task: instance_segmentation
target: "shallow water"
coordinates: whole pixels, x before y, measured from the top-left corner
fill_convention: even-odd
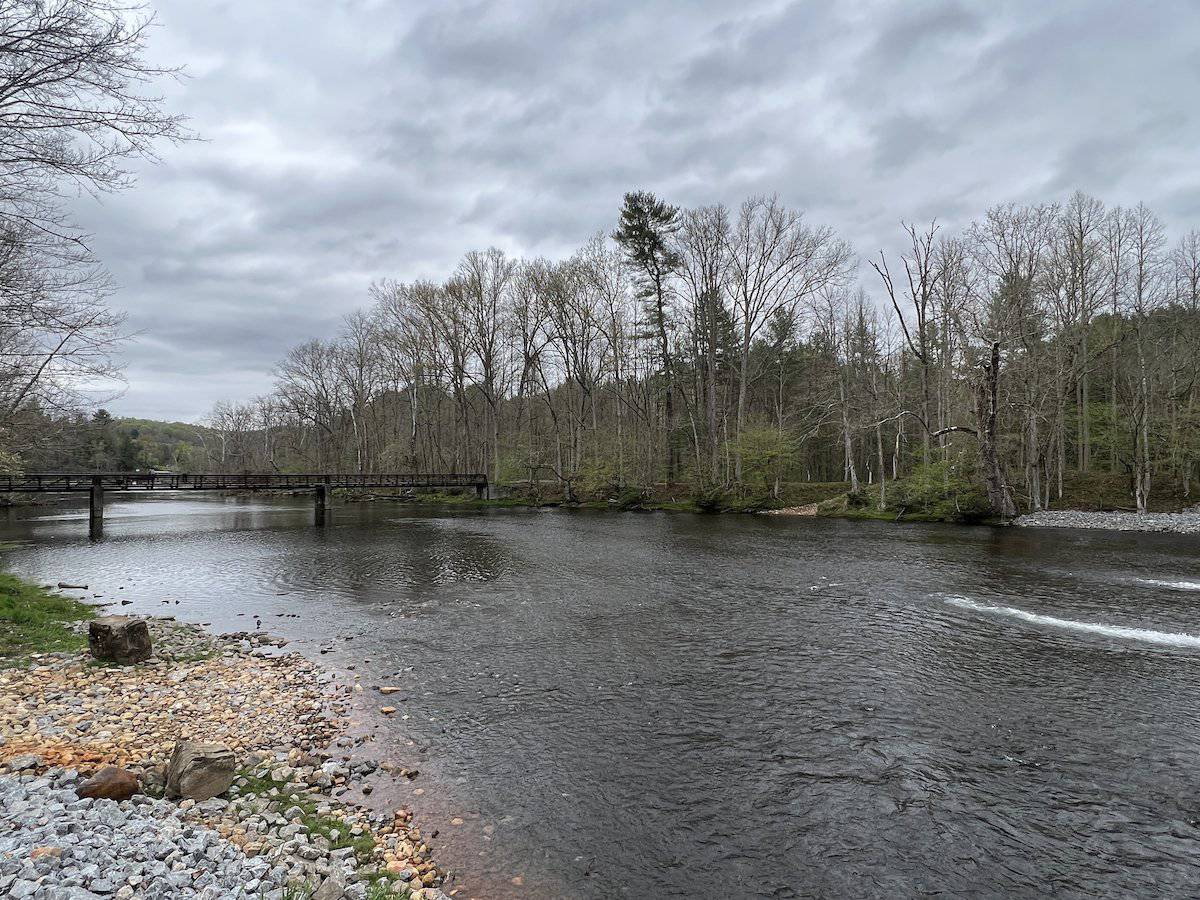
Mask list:
[[[356,664],[365,685],[399,684],[402,718],[381,725],[379,744],[421,767],[424,794],[406,799],[438,837],[438,855],[460,873],[461,897],[891,897],[937,893],[961,896],[1195,896],[1200,894],[1200,581],[1196,537],[1026,529],[964,529],[784,518],[544,511],[428,512],[383,504],[337,507],[333,525],[316,529],[303,498],[123,499],[109,506],[104,539],[89,543],[85,510],[61,507],[10,512],[0,538],[31,541],[3,554],[12,570],[44,580],[88,582],[94,592],[135,601],[125,611],[173,614],[223,630],[252,628],[252,618],[338,665]]]

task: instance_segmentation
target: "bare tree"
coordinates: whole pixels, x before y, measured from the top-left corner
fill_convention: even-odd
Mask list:
[[[129,186],[131,176],[125,164],[132,158],[153,158],[158,139],[180,140],[188,136],[180,117],[164,112],[161,98],[149,92],[155,82],[176,72],[149,64],[144,57],[145,43],[153,18],[145,5],[108,0],[5,0],[0,5],[0,205],[6,218],[63,236],[67,234],[58,201],[68,185],[92,191],[109,191]]]
[[[803,215],[782,205],[777,198],[758,196],[744,201],[730,233],[730,278],[733,306],[739,332],[739,388],[737,406],[737,429],[739,436],[745,428],[748,396],[751,380],[750,361],[752,344],[779,309],[788,309],[845,277],[851,256],[850,247],[826,227],[810,227],[804,221]],[[736,478],[741,479],[741,457],[736,457]]]
[[[143,6],[100,0],[3,0],[0,4],[0,440],[12,441],[8,426],[24,407],[62,410],[98,398],[87,391],[117,386],[120,368],[113,352],[123,337],[121,316],[105,307],[110,282],[63,211],[64,197],[79,190],[95,192],[116,190],[131,183],[126,163],[133,158],[153,158],[157,139],[179,140],[188,137],[179,118],[164,112],[160,99],[147,92],[155,80],[173,73],[147,63],[143,55],[152,18]]]

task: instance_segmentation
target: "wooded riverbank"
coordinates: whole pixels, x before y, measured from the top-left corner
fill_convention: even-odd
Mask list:
[[[377,491],[345,491],[336,493],[344,502],[390,502],[438,508],[498,509],[503,508],[560,508],[600,510],[789,515],[901,522],[941,522],[955,524],[995,524],[985,493],[971,480],[935,466],[931,469],[885,485],[861,485],[854,491],[849,482],[789,482],[774,492],[744,493],[717,490],[698,491],[686,484],[659,484],[599,490],[570,490],[558,485],[520,483],[494,486],[495,498],[482,500],[472,494]],[[1020,524],[1063,523],[1065,527],[1119,527],[1123,530],[1176,530],[1189,527],[1169,517],[1185,516],[1196,500],[1178,491],[1163,490],[1147,514],[1132,514],[1129,484],[1123,478],[1092,475],[1068,478],[1053,508],[1032,515],[1020,508]]]

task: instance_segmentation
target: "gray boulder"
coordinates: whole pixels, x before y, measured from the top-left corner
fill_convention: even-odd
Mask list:
[[[236,775],[237,760],[234,752],[223,744],[180,741],[175,745],[167,770],[166,793],[168,797],[190,799],[201,801],[215,797],[227,791],[232,784]]]
[[[344,900],[346,893],[346,881],[341,873],[336,871],[327,876],[313,895],[311,900]]]
[[[105,616],[91,621],[89,625],[89,649],[92,656],[98,659],[123,664],[130,664],[144,661],[150,657],[152,652],[151,641],[147,624],[144,620],[125,616]]]

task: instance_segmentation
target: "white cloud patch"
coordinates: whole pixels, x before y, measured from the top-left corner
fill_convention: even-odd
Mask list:
[[[440,277],[466,250],[495,245],[520,254],[565,254],[598,230],[611,228],[623,191],[644,186],[684,205],[739,200],[750,192],[772,192],[838,229],[866,256],[897,243],[899,219],[936,216],[952,228],[996,202],[1062,198],[1077,186],[1113,203],[1149,202],[1176,230],[1200,223],[1200,175],[1193,163],[1200,125],[1193,112],[1200,6],[1180,0],[1146,6],[1117,0],[962,2],[695,2],[527,3],[268,0],[252,4],[190,0],[159,5],[162,26],[151,39],[155,61],[185,65],[190,76],[166,88],[172,108],[187,115],[205,141],[163,150],[162,165],[141,168],[138,187],[120,196],[79,200],[77,214],[121,288],[115,300],[144,337],[129,348],[130,391],[112,407],[120,413],[194,420],[222,397],[247,397],[269,390],[273,363],[298,340],[335,334],[341,316],[364,304],[373,278]]]

